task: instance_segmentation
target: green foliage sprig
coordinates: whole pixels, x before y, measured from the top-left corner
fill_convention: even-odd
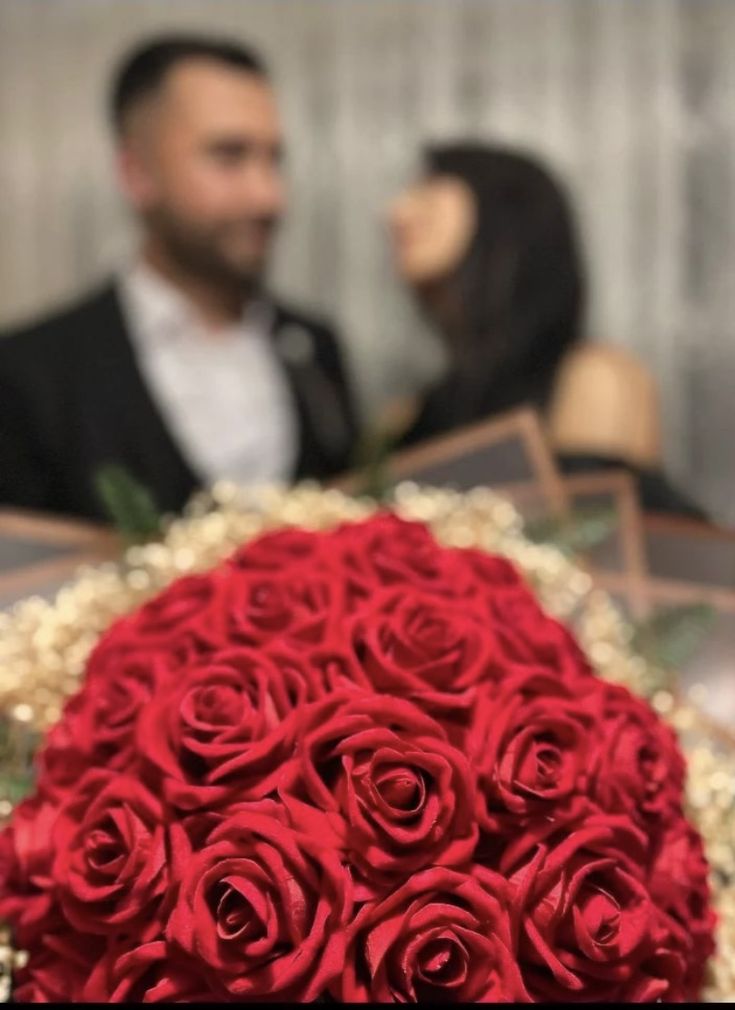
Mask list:
[[[109,463],[99,468],[94,476],[95,488],[111,521],[125,540],[130,543],[138,543],[158,536],[162,531],[162,516],[158,509],[153,495],[149,489],[135,478],[126,468],[119,464]]]

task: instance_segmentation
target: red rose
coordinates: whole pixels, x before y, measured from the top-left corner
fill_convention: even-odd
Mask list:
[[[716,922],[716,916],[711,906],[711,894],[708,877],[709,869],[701,838],[680,813],[666,829],[660,840],[650,873],[649,886],[653,899],[668,919],[679,946],[686,956],[687,972],[683,981],[684,999],[697,1000],[703,981],[707,963],[715,950],[713,932]]]
[[[473,724],[466,741],[468,755],[479,771],[480,822],[486,830],[499,831],[500,820],[510,815],[521,816],[549,814],[572,797],[586,792],[592,738],[596,730],[595,720],[578,700],[574,691],[554,674],[529,672],[505,678],[495,693],[485,688],[478,698]]]
[[[188,659],[186,655],[177,656],[175,648],[166,648],[166,642],[160,648],[149,642],[145,636],[138,637],[118,620],[100,639],[87,660],[84,681],[84,689],[93,686],[102,690],[105,685],[126,680],[131,677],[138,680],[150,681],[157,684],[165,681],[177,673]]]
[[[252,646],[261,646],[278,639],[286,639],[300,645],[314,646],[327,641],[334,629],[338,628],[346,612],[343,580],[328,572],[238,572],[234,571],[227,588],[227,600],[223,607],[229,642]]]
[[[82,689],[65,704],[61,720],[51,730],[39,755],[39,790],[44,795],[61,800],[90,767],[116,768],[131,771],[137,759],[135,752],[135,734],[138,717],[157,689],[176,676],[179,665],[172,657],[162,652],[119,648],[115,640],[106,640],[91,656]]]
[[[161,789],[165,798],[180,809],[194,809],[209,803],[220,803],[238,794],[238,798],[265,796],[274,786],[274,777],[285,759],[290,724],[288,718],[300,696],[288,690],[294,683],[292,672],[286,672],[264,654],[245,648],[232,648],[214,654],[198,666],[192,666],[181,679],[161,688],[142,714],[138,726],[137,744],[148,768],[147,774],[154,789]]]
[[[639,823],[662,816],[677,806],[682,793],[685,767],[673,730],[664,724],[647,703],[635,697],[624,687],[600,682],[598,691],[588,696],[589,703],[598,711],[599,726],[593,796],[605,810],[626,813]]]
[[[503,558],[490,555],[475,549],[461,549],[461,554],[467,567],[474,573],[475,581],[471,585],[471,595],[486,609],[497,632],[498,644],[501,650],[498,671],[502,677],[516,666],[544,668],[563,678],[591,677],[592,670],[586,657],[568,630],[557,620],[544,613],[533,592],[510,562]]]
[[[279,643],[266,649],[266,652],[283,658],[287,665],[296,665],[308,672],[304,676],[316,678],[320,688],[322,697],[347,690],[363,692],[372,692],[372,687],[369,681],[352,650],[349,642],[342,634],[334,634],[328,643],[312,648],[285,643]]]
[[[260,655],[265,655],[280,671],[292,709],[300,709],[305,705],[324,697],[330,686],[328,662],[322,663],[320,649],[310,649],[292,642],[279,640],[258,651]]]
[[[83,983],[82,978],[67,962],[43,950],[34,952],[33,960],[15,972],[13,978],[13,1002],[22,1004],[27,1003],[63,1003],[75,1001]]]
[[[14,810],[12,822],[0,837],[0,918],[13,923],[16,942],[21,946],[32,946],[58,917],[54,904],[52,872],[53,852],[51,844],[51,832],[58,813],[58,806],[35,796],[19,803]]]
[[[112,944],[96,964],[84,987],[82,1001],[98,1003],[139,1003],[184,1002],[190,1003],[229,1002],[226,992],[213,976],[205,977],[196,971],[190,960],[182,955],[160,938],[135,947],[127,940]]]
[[[26,966],[18,970],[14,976],[13,1002],[22,1003],[73,1003],[81,1001],[85,984],[96,963],[103,954],[104,942],[101,937],[73,933],[64,922],[64,930],[46,934]]]
[[[486,679],[494,655],[495,639],[486,619],[466,601],[455,601],[406,589],[381,591],[354,619],[351,638],[355,654],[369,680],[377,691],[393,693],[416,700],[436,711],[445,711],[472,705],[476,685]]]
[[[655,932],[656,942],[656,950],[640,967],[639,978],[625,989],[625,1003],[647,1003],[660,1002],[667,1003],[682,1002],[685,998],[685,984],[686,963],[667,929],[663,919],[659,918]]]
[[[246,800],[195,811],[185,814],[179,823],[173,824],[171,828],[171,861],[177,868],[175,873],[180,876],[183,872],[191,853],[204,847],[213,831],[220,826],[240,814],[262,814],[266,816],[282,816],[283,806],[270,798],[259,800]]]
[[[505,659],[505,668],[521,665],[527,667],[539,668],[552,672],[561,679],[576,683],[591,679],[594,675],[588,660],[568,630],[558,621],[545,614],[527,591],[523,590],[513,597],[494,599],[491,610],[500,630],[498,635]]]
[[[48,733],[37,758],[38,772],[38,793],[52,802],[61,802],[70,789],[74,787],[90,765],[90,738],[82,736],[77,730],[77,720],[74,715],[74,710],[78,703],[76,696],[67,702],[61,719]]]
[[[274,805],[274,814],[240,813],[215,828],[203,849],[193,854],[181,879],[178,899],[165,932],[170,942],[215,974],[233,997],[242,1001],[264,997],[307,1002],[319,996],[340,974],[344,957],[344,928],[352,913],[351,879],[335,852],[289,826]]]
[[[488,599],[488,590],[492,590],[492,594],[502,600],[505,594],[514,600],[520,592],[528,596],[531,592],[515,565],[504,557],[488,554],[484,551],[474,548],[455,548],[453,553],[473,576],[471,582],[472,590],[485,596],[486,603]]]
[[[470,860],[478,837],[473,808],[475,785],[473,773],[465,757],[448,742],[440,726],[409,702],[347,692],[314,706],[304,717],[296,745],[297,757],[284,769],[280,792],[296,824],[318,837],[330,837],[333,844],[343,848],[370,884],[387,885],[428,864],[457,865]],[[326,821],[316,810],[330,814]]]
[[[317,564],[325,542],[325,537],[323,533],[296,528],[288,527],[266,532],[236,550],[227,561],[230,566],[246,571],[262,571],[281,572],[286,566],[290,569],[302,563]]]
[[[166,834],[161,803],[136,780],[122,774],[90,770],[60,811],[53,833],[55,856],[52,875],[63,913],[75,929],[88,933],[113,934],[122,930],[135,930],[147,925],[167,886]]]
[[[64,1003],[76,1001],[83,985],[88,966],[83,969],[45,951],[34,951],[34,959],[15,973],[13,980],[13,1003]]]
[[[108,631],[102,641],[106,649],[138,651],[142,649],[164,651],[170,656],[183,660],[214,648],[223,640],[224,631],[223,624],[224,614],[221,595],[228,582],[227,569],[221,568],[208,573],[191,575],[180,578],[144,604],[131,615],[119,619]]]
[[[539,824],[537,832],[513,840],[501,860],[500,871],[508,875],[515,892],[514,903],[521,913],[520,956],[521,968],[527,988],[536,999],[551,1001],[604,1001],[656,996],[666,989],[667,981],[649,976],[648,965],[665,966],[665,961],[655,956],[667,947],[667,931],[643,879],[642,865],[645,859],[647,843],[645,836],[631,827],[627,819],[591,815],[555,831],[554,824]]]
[[[463,595],[467,591],[468,569],[454,553],[442,548],[423,524],[402,519],[392,513],[382,513],[375,516],[367,523],[348,523],[336,530],[332,537],[337,563],[343,571],[350,588],[352,609],[382,587],[410,586],[421,591],[437,593],[443,597]]]
[[[88,674],[83,688],[66,706],[63,717],[64,733],[72,742],[71,753],[79,750],[78,744],[82,741],[87,750],[73,761],[68,748],[63,748],[58,756],[51,752],[44,757],[44,768],[50,772],[50,758],[63,761],[67,779],[78,764],[131,771],[136,762],[135,737],[138,718],[153,696],[176,676],[177,668],[164,654],[131,653],[116,654],[116,662],[93,665],[93,676]]]
[[[516,962],[506,883],[497,874],[478,866],[470,875],[445,868],[432,868],[413,875],[406,883],[381,901],[365,904],[348,931],[348,946],[344,971],[332,991],[339,1000],[357,1002],[529,1002]]]

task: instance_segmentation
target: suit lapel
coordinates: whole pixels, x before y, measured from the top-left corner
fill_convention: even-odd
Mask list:
[[[295,477],[307,474],[317,476],[334,468],[334,461],[340,459],[345,450],[345,428],[343,412],[337,391],[320,364],[317,337],[313,331],[276,306],[272,334],[275,349],[290,385],[298,413],[300,443]]]
[[[159,505],[165,509],[177,508],[182,496],[186,497],[200,482],[183,456],[167,427],[150,394],[136,360],[123,311],[114,285],[109,285],[100,298],[96,325],[89,329],[90,344],[86,356],[86,400],[91,402],[91,417],[106,418],[107,422],[99,425],[100,438],[106,441],[99,446],[99,455],[118,461],[131,468],[154,494]]]
[[[309,405],[304,393],[302,374],[306,362],[313,352],[311,337],[301,329],[297,335],[282,310],[275,305],[271,334],[274,350],[283,369],[291,392],[297,415],[297,433],[298,443],[294,477],[300,475],[304,470],[313,449],[310,428]]]

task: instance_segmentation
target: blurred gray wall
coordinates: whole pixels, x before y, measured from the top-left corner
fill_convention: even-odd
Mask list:
[[[367,412],[426,379],[439,361],[392,276],[381,215],[387,199],[411,176],[422,140],[474,135],[519,144],[542,153],[568,182],[577,201],[593,286],[589,334],[636,350],[655,372],[662,388],[668,465],[672,474],[722,518],[735,522],[735,223],[735,0],[175,0],[0,0],[0,322],[10,322],[56,304],[107,271],[130,247],[133,232],[114,189],[104,117],[104,91],[110,67],[126,46],[149,31],[184,26],[227,31],[262,46],[274,65],[290,142],[289,161],[293,208],[279,248],[276,276],[281,292],[330,313],[341,323]]]

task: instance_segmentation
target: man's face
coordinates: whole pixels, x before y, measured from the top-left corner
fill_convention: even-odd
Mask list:
[[[266,264],[276,226],[284,208],[284,190],[280,167],[282,138],[273,92],[263,78],[207,59],[189,59],[172,68],[157,94],[132,111],[120,152],[123,180],[128,196],[153,235],[173,261],[188,272],[214,279],[256,285]]]

